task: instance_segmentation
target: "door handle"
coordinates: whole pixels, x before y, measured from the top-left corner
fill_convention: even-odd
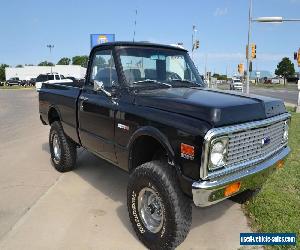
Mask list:
[[[86,97],[81,96],[79,99],[83,101],[88,101],[89,99],[90,98]]]
[[[83,111],[84,111],[83,103],[86,101],[90,100],[89,99],[88,97],[84,97],[82,96],[78,99],[80,99],[80,110]]]

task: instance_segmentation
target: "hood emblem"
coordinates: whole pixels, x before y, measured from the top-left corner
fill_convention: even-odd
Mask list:
[[[261,147],[263,147],[269,144],[270,144],[271,140],[271,138],[269,137],[264,137],[261,141]]]

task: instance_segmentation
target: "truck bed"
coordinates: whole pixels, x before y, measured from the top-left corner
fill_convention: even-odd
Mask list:
[[[64,130],[67,136],[68,136],[76,142],[80,144],[80,141],[77,130],[78,126],[77,121],[78,98],[81,92],[82,84],[78,83],[72,83],[69,82],[65,83],[61,83],[57,84],[49,83],[44,83],[43,86],[39,92],[39,109],[41,118],[44,123],[49,124],[50,120],[55,118],[55,111],[59,112],[59,116]]]

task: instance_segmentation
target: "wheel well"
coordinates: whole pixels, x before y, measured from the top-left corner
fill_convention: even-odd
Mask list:
[[[137,138],[134,142],[131,148],[130,156],[129,171],[133,170],[140,165],[150,161],[165,158],[166,161],[168,158],[168,154],[166,150],[163,146],[158,140],[153,137],[145,135]]]
[[[59,121],[60,119],[59,115],[56,109],[55,108],[51,108],[48,113],[48,120],[49,124],[53,123],[55,121]]]

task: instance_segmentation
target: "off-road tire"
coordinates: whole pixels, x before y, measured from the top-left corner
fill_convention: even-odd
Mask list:
[[[77,156],[76,145],[71,139],[66,136],[63,130],[61,123],[57,121],[56,121],[51,124],[51,127],[49,135],[49,146],[50,148],[51,160],[55,169],[60,172],[66,172],[71,171],[75,168],[76,160]],[[59,161],[58,162],[54,160],[54,158],[53,139],[55,135],[57,135],[61,150],[61,156]]]
[[[185,196],[181,189],[177,180],[177,175],[174,167],[160,161],[151,161],[136,168],[130,175],[127,191],[127,202],[130,221],[139,239],[144,245],[150,249],[174,249],[183,242],[189,232],[192,220],[192,208],[190,200]],[[144,188],[150,188],[155,191],[163,205],[162,214],[163,212],[163,222],[162,227],[156,234],[147,229],[140,216],[138,209],[138,198],[140,191]]]

